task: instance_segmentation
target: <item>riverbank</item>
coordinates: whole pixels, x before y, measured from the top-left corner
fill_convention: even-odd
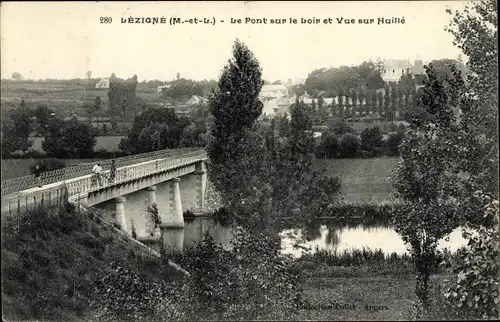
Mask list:
[[[66,211],[60,212],[56,209],[46,209],[26,214],[18,218],[2,218],[2,314],[8,320],[56,320],[69,321],[94,319],[96,311],[91,307],[96,295],[96,288],[102,279],[114,274],[118,268],[136,271],[140,274],[145,282],[160,283],[169,279],[173,281],[184,276],[168,265],[164,265],[161,259],[151,255],[142,248],[118,235],[113,228],[102,223],[98,216],[89,216],[78,213],[71,207]],[[108,287],[114,286],[111,282]]]

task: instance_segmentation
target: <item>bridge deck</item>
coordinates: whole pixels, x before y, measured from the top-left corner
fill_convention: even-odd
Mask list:
[[[90,174],[93,166],[97,162],[82,164],[61,169],[42,173],[40,178],[44,187],[38,189],[38,182],[33,175],[6,180],[1,182],[1,195],[3,196],[22,191],[25,192],[36,192],[40,189],[45,189],[53,183],[58,183]],[[177,156],[180,157],[184,154],[191,152],[203,151],[203,148],[185,148],[183,149],[174,149],[160,150],[148,153],[127,156],[115,159],[116,167],[119,168],[143,162]],[[104,171],[110,170],[111,159],[99,161]]]
[[[158,174],[164,177],[184,175],[194,171],[196,163],[207,159],[207,155],[203,149],[185,149],[174,153],[168,149],[165,154],[157,153],[153,156],[145,157],[137,157],[132,161],[130,160],[126,163],[133,163],[128,165],[118,166],[115,172],[115,176],[113,181],[109,180],[109,170],[104,170],[100,181],[93,175],[89,171],[80,176],[75,177],[65,180],[65,175],[59,176],[60,180],[46,184],[41,187],[37,187],[35,181],[35,186],[8,194],[2,191],[2,213],[13,213],[33,209],[39,205],[44,205],[61,204],[62,200],[66,200],[75,201],[96,191],[112,193],[113,186],[130,183],[134,182],[140,186],[145,182],[142,178],[147,178]],[[103,197],[102,192],[98,196]],[[122,159],[122,164],[126,164]],[[53,175],[53,179],[58,178]]]

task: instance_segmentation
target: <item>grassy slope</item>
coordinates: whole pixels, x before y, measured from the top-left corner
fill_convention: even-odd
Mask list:
[[[86,320],[92,317],[92,311],[88,308],[93,297],[94,283],[112,270],[112,263],[120,263],[125,267],[136,269],[150,280],[157,280],[162,277],[178,275],[168,267],[163,269],[158,259],[146,253],[135,245],[125,240],[108,226],[102,224],[97,216],[90,217],[77,214],[73,211],[61,214],[51,211],[40,211],[21,218],[18,225],[17,218],[2,219],[2,309],[4,318],[8,320],[26,320],[31,319],[54,320]]]

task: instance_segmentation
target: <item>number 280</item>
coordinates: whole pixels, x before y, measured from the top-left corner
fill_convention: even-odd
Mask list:
[[[100,17],[100,23],[110,23],[112,22],[112,18],[110,17]]]

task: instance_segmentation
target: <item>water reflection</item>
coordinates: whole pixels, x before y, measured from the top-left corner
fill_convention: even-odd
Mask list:
[[[394,253],[401,254],[407,253],[406,246],[400,237],[394,230],[389,227],[381,225],[373,227],[367,227],[362,224],[352,225],[353,224],[339,226],[330,224],[321,224],[318,230],[315,234],[315,238],[305,237],[309,230],[303,232],[297,229],[291,229],[287,230],[282,233],[282,247],[283,253],[299,257],[306,251],[313,251],[317,248],[321,250],[325,250],[341,252],[357,249],[369,248],[373,250],[380,249],[386,254]],[[447,248],[452,252],[467,244],[466,240],[462,238],[460,229],[457,229],[449,235],[447,240],[443,239],[439,241],[439,249]]]
[[[400,254],[407,253],[406,246],[396,232],[385,223],[370,221],[334,220],[330,219],[312,223],[302,230],[295,229],[288,227],[282,233],[282,247],[283,253],[299,257],[306,250],[313,251],[317,248],[326,250],[349,251],[356,249],[369,248],[373,250],[380,249],[387,254],[394,252]],[[184,229],[167,229],[162,232],[165,247],[178,250],[187,248],[202,240],[205,233],[209,233],[215,241],[227,249],[231,246],[232,232],[230,228],[222,223],[208,217],[191,219],[186,219]],[[128,225],[133,221],[139,241],[147,237],[146,227],[145,202],[147,195],[147,191],[138,191],[140,192],[128,195],[125,209]],[[439,244],[441,249],[446,248],[455,252],[459,247],[466,245],[466,241],[461,237],[461,231],[458,229],[449,234],[449,241],[441,240]],[[114,205],[110,202],[99,206],[107,210],[107,219],[113,222]],[[165,198],[156,197],[160,212],[168,206],[163,204]],[[166,187],[158,185],[157,196],[166,194]]]
[[[182,251],[184,247],[184,243],[185,233],[184,229],[162,229],[162,231],[163,243],[166,250]]]

